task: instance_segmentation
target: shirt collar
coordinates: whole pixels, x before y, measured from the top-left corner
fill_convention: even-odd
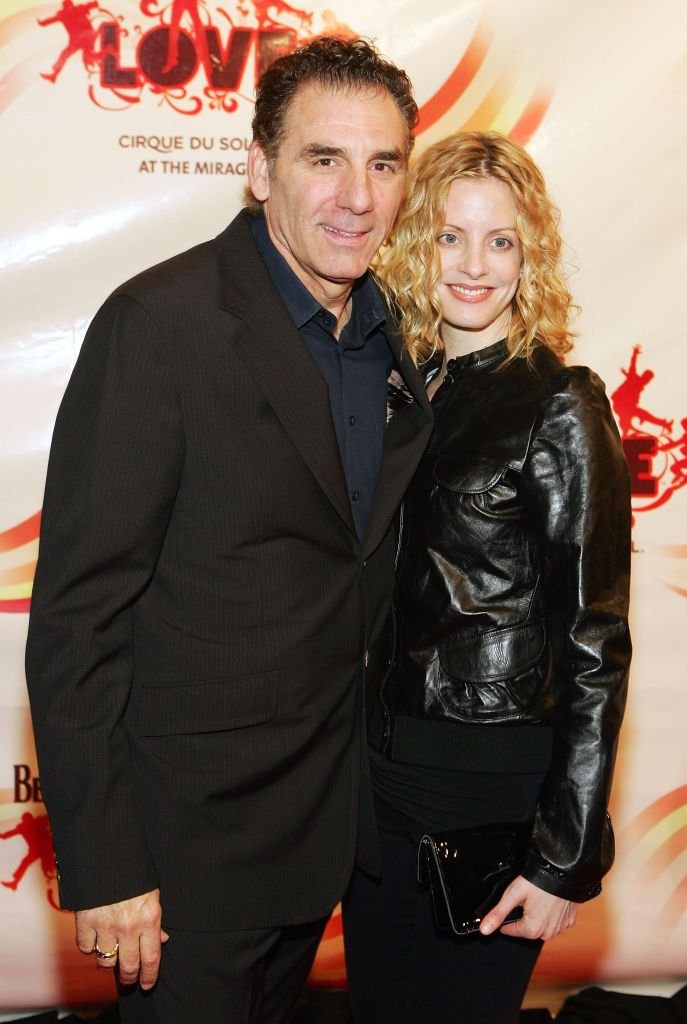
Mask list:
[[[295,326],[299,329],[320,312],[323,308],[299,279],[271,240],[264,215],[260,213],[251,219],[250,227],[263,260]],[[387,313],[382,296],[371,274],[367,272],[354,283],[352,294],[353,302],[351,318],[347,327],[355,328],[354,333],[362,340],[386,321]]]

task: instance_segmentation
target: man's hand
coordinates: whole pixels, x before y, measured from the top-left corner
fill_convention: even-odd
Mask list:
[[[152,891],[115,904],[76,912],[76,940],[78,948],[85,954],[93,953],[97,944],[99,950],[106,954],[117,949],[116,954],[107,958],[97,957],[98,964],[103,967],[113,967],[119,963],[119,977],[122,984],[134,984],[138,978],[141,988],[151,989],[157,980],[161,953],[161,944],[167,941],[169,937],[161,928],[161,909],[158,889]]]
[[[502,934],[518,938],[549,940],[575,924],[578,905],[544,891],[519,875],[507,888],[498,904],[483,918],[479,931],[486,936],[500,928]],[[503,920],[517,906],[523,906],[523,916],[521,920],[501,927]]]

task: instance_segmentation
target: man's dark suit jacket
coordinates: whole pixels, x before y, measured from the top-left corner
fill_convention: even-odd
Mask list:
[[[63,907],[79,909],[108,904],[160,886],[164,923],[177,928],[230,930],[297,924],[326,914],[343,894],[355,854],[363,726],[361,679],[365,666],[373,684],[382,664],[381,637],[392,590],[394,551],[392,518],[429,436],[432,415],[419,377],[391,331],[389,341],[412,398],[397,408],[387,428],[376,501],[363,543],[356,537],[325,383],[278,296],[254,242],[245,212],[218,237],[137,276],[108,298],[89,330],[58,415],[49,462],[40,551],[27,649],[27,672],[43,791],[53,830]]]

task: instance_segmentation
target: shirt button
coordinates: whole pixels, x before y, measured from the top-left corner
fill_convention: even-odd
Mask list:
[[[349,415],[349,425],[352,426],[355,424],[356,420],[355,416],[351,415],[350,417]]]
[[[351,497],[354,502],[359,500],[360,495],[358,490],[354,490],[351,495]]]

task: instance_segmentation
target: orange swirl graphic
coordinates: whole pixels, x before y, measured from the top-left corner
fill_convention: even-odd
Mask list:
[[[625,848],[637,886],[650,891],[656,907],[656,923],[669,929],[675,928],[687,909],[687,784],[668,792],[646,808],[621,834],[619,838]]]
[[[327,925],[318,949],[308,981],[309,986],[324,988],[328,987],[343,988],[347,985],[343,941],[343,930],[340,904],[335,907]]]
[[[463,110],[461,102],[469,87],[477,85],[478,76],[484,71],[493,47],[495,33],[491,27],[489,18],[486,14],[478,24],[462,57],[440,89],[420,108],[417,135],[427,132],[442,121],[437,138],[461,130],[498,130],[524,146],[538,129],[550,105],[553,92],[547,83],[539,82],[523,91],[518,72],[512,67],[503,68],[490,85],[482,84],[475,92],[471,110]]]
[[[41,59],[37,54],[20,61],[8,70],[0,79],[0,114],[26,88],[36,79],[41,69]],[[20,37],[37,29],[37,19],[49,15],[53,9],[52,5],[46,4],[21,11],[0,20],[0,47]]]
[[[36,564],[37,545],[40,528],[41,513],[40,511],[8,530],[0,532],[0,613],[24,613],[29,611],[32,587]],[[12,555],[24,554],[29,560],[21,560],[19,565],[12,564]],[[24,547],[28,548],[26,552],[19,552]],[[2,558],[3,554],[10,557]]]
[[[447,80],[435,94],[420,108],[417,131],[418,135],[433,126],[456,102],[456,98],[462,94],[475,77],[487,54],[491,40],[491,34],[484,20],[478,26],[463,56]]]

